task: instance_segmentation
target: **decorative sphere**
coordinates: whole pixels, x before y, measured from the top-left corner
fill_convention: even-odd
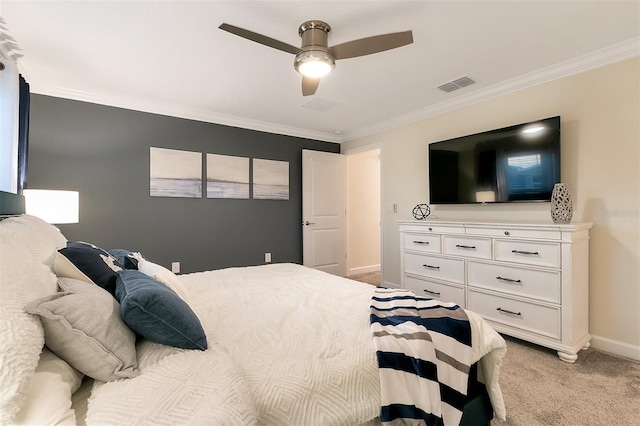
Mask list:
[[[415,219],[419,220],[423,220],[427,218],[430,214],[430,207],[426,204],[419,204],[414,207],[414,208],[412,212]]]

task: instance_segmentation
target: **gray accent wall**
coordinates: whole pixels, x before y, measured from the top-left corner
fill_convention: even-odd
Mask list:
[[[58,226],[68,239],[86,241],[104,248],[122,248],[141,252],[147,259],[167,267],[179,260],[183,273],[228,267],[263,264],[265,251],[272,253],[272,261],[302,263],[302,149],[340,153],[340,144],[268,133],[82,102],[32,94],[31,106],[27,188],[77,190],[80,194],[80,223]],[[201,199],[149,197],[149,150],[151,146],[203,153],[203,164],[208,153],[285,161],[289,162],[290,191],[289,200],[262,200],[206,199],[206,192]]]

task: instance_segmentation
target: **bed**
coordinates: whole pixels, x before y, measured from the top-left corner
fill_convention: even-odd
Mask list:
[[[118,248],[101,257],[113,256],[120,268],[111,266],[117,276],[117,283],[87,274],[75,275],[68,270],[75,265],[71,250],[87,243],[69,242],[58,229],[34,217],[22,214],[0,221],[1,313],[2,326],[0,344],[2,390],[0,424],[127,425],[131,424],[176,425],[355,425],[380,423],[381,408],[390,391],[381,388],[380,371],[372,335],[372,310],[376,287],[293,264],[275,264],[209,271],[176,276],[142,255]],[[458,424],[487,424],[493,416],[505,419],[505,409],[498,381],[501,363],[506,351],[505,341],[474,312],[460,310],[468,319],[470,330],[468,387]],[[177,303],[152,318],[130,320],[130,312],[123,312],[136,292],[126,281],[144,280],[142,272]],[[168,336],[152,334],[184,313],[199,324]],[[89,244],[89,250],[105,251]]]

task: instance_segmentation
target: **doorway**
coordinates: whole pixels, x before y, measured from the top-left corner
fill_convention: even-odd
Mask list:
[[[347,217],[346,224],[347,276],[361,278],[362,275],[367,282],[372,281],[377,284],[381,285],[381,177],[381,151],[379,146],[369,146],[345,152],[346,158],[346,171]]]

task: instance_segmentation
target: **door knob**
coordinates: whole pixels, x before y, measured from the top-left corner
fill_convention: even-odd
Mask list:
[[[315,223],[307,221],[306,221],[302,224],[306,226],[307,226],[315,224]]]

